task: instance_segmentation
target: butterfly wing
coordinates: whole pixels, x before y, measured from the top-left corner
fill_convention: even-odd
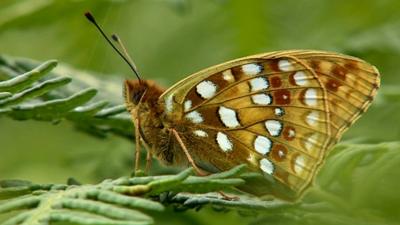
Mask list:
[[[274,52],[242,58],[212,67],[189,76],[166,91],[158,100],[165,106],[165,121],[179,132],[186,146],[199,166],[211,172],[226,170],[246,162],[251,170],[260,172],[264,175],[262,179],[256,179],[242,187],[245,191],[259,195],[269,194],[282,199],[292,200],[298,198],[313,179],[329,149],[341,136],[346,129],[368,108],[379,86],[379,73],[374,67],[359,59],[334,53],[298,50]]]

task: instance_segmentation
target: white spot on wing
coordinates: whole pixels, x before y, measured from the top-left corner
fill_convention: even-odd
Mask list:
[[[276,117],[277,116],[282,116],[284,114],[284,110],[281,108],[279,107],[274,109]]]
[[[202,137],[208,137],[208,135],[205,131],[201,130],[196,130],[192,132],[197,136]]]
[[[184,111],[187,112],[192,106],[192,101],[190,100],[186,100],[184,104]]]
[[[280,70],[285,72],[290,71],[294,68],[293,67],[292,63],[285,59],[281,59],[283,60],[279,60],[278,65],[278,67]]]
[[[300,86],[306,86],[308,84],[308,80],[307,75],[303,72],[305,71],[299,71],[297,72],[296,72],[293,76],[295,83]]]
[[[304,98],[305,103],[309,106],[316,106],[317,104],[317,90],[313,88],[310,88],[306,90]]]
[[[235,110],[221,106],[218,111],[221,121],[223,122],[226,127],[233,128],[240,126],[240,124],[237,117],[236,112]]]
[[[267,154],[271,149],[272,145],[272,143],[270,139],[266,137],[262,136],[257,136],[257,137],[254,142],[254,149],[259,153],[263,155]]]
[[[250,81],[251,91],[255,91],[264,90],[268,89],[269,85],[269,83],[267,79],[263,77],[257,77],[259,78],[255,78],[251,80]]]
[[[305,140],[305,146],[306,150],[310,151],[314,145],[318,144],[318,134],[316,133],[314,133]]]
[[[169,96],[165,98],[165,106],[167,113],[171,113],[173,110],[173,95],[169,95]]]
[[[257,64],[251,63],[253,64],[247,64],[242,66],[242,71],[247,75],[255,75],[259,74],[262,70],[262,66]]]
[[[312,111],[306,116],[306,120],[307,124],[309,124],[311,126],[316,126],[319,120],[319,113],[316,111]]]
[[[272,100],[271,96],[266,94],[256,94],[251,96],[253,103],[260,105],[267,105],[271,104]]]
[[[216,94],[217,88],[217,87],[213,82],[206,80],[201,82],[196,86],[196,90],[197,92],[202,98],[207,99],[211,98],[212,97]]]
[[[231,141],[229,139],[227,135],[221,132],[218,132],[217,135],[216,140],[220,148],[225,152],[227,152],[232,151],[233,147],[233,145]]]
[[[222,72],[223,78],[225,80],[229,82],[231,82],[235,81],[235,79],[231,71],[231,69],[227,69],[229,70],[226,70]]]
[[[274,120],[268,120],[265,122],[265,126],[270,135],[276,137],[274,136],[279,136],[282,130],[283,125],[282,124],[280,121]]]
[[[194,123],[199,123],[203,122],[203,118],[200,113],[196,111],[193,111],[187,114],[186,115],[185,117]]]
[[[303,155],[298,155],[300,156],[297,156],[295,160],[294,171],[298,174],[300,174],[304,169],[306,164],[305,159]]]
[[[260,166],[261,170],[262,170],[266,173],[270,175],[272,175],[274,170],[274,166],[272,162],[265,158],[264,158],[260,160]]]
[[[289,129],[288,133],[288,137],[291,138],[295,137],[295,131],[293,129]]]

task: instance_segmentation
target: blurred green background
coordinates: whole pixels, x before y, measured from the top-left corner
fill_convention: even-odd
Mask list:
[[[18,0],[0,0],[0,54],[32,58],[40,61],[56,59],[77,69],[98,74],[116,81],[109,85],[120,85],[125,78],[132,77],[130,70],[85,19],[83,13],[90,10],[108,33],[118,33],[135,61],[145,79],[153,79],[165,86],[169,86],[190,74],[206,67],[239,57],[269,51],[287,49],[314,49],[336,51],[360,57],[377,66],[382,75],[382,88],[372,107],[346,134],[344,139],[354,143],[376,143],[400,140],[399,96],[400,80],[398,65],[400,57],[400,1],[394,0],[345,0],[331,1],[309,0],[284,0],[278,1],[266,0],[125,0],[95,1]],[[0,118],[0,179],[13,178],[27,179],[39,183],[65,182],[67,178],[72,176],[83,182],[97,182],[105,178],[114,178],[130,173],[133,143],[117,137],[98,139],[76,131],[66,121],[56,125],[32,121],[17,122],[7,118]],[[156,224],[218,224],[222,222],[232,224],[248,224],[253,218],[240,216],[236,213],[219,213],[209,210],[176,214],[163,214],[156,217]],[[122,97],[122,87],[116,95]]]

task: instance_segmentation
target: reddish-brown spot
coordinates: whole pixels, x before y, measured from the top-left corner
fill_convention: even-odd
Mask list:
[[[289,83],[292,85],[297,86],[297,85],[294,78],[295,72],[294,72],[290,74],[289,77]]]
[[[299,95],[299,98],[300,102],[304,104],[305,105],[306,105],[305,101],[305,97],[306,91],[309,89],[305,89],[301,91]]]
[[[231,72],[235,79],[235,81],[241,80],[241,79],[243,76],[243,72],[241,68],[241,66],[237,66],[232,68],[231,67]]]
[[[278,63],[279,61],[278,59],[274,59],[269,61],[269,65],[272,71],[280,71]]]
[[[241,66],[237,66],[232,68],[231,69],[231,73],[234,75],[242,73],[242,71]]]
[[[338,65],[336,65],[332,70],[332,74],[338,78],[342,80],[345,80],[346,79],[346,75],[347,71],[345,68]]]
[[[350,70],[358,70],[358,67],[357,62],[353,61],[349,61],[351,62],[347,62],[344,66],[346,68]]]
[[[285,89],[281,89],[283,90],[278,90],[274,92],[274,99],[276,104],[281,105],[285,105],[290,104],[291,100],[290,93],[291,92]]]
[[[209,124],[218,127],[224,127],[224,123],[221,120],[218,111],[218,107],[207,107],[205,108],[201,108],[198,110],[197,110],[201,115],[203,117],[204,121],[205,124]]]
[[[197,87],[192,88],[189,92],[186,97],[187,100],[191,100],[192,102],[192,107],[196,106],[201,103],[201,102],[205,100],[197,93],[196,88]]]
[[[310,60],[309,63],[312,69],[317,70],[319,70],[320,65],[320,61],[316,60]]]
[[[278,144],[274,145],[271,151],[270,155],[275,161],[280,162],[286,159],[287,153],[288,152],[287,148],[282,145]]]
[[[331,91],[336,92],[338,89],[342,84],[342,83],[336,80],[332,79],[331,79],[327,81],[326,84],[326,88]]]
[[[229,85],[229,82],[224,79],[223,78],[222,73],[218,73],[216,74],[215,74],[211,76],[206,80],[208,80],[212,82],[218,87],[217,91],[218,91],[224,88]]]
[[[283,136],[286,140],[291,141],[295,138],[295,128],[291,126],[286,126],[283,131]]]
[[[270,82],[272,87],[275,88],[280,87],[282,85],[282,81],[281,81],[280,77],[276,76],[274,76],[270,78]]]

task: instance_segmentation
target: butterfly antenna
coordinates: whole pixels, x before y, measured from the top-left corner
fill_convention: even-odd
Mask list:
[[[85,16],[91,23],[95,25],[95,26],[102,35],[111,46],[119,55],[128,65],[134,73],[138,79],[140,81],[141,81],[140,77],[136,69],[136,66],[132,63],[131,63],[132,61],[129,57],[129,59],[122,54],[111,41],[104,32],[102,28],[99,26],[94,17],[90,12],[86,12],[85,15]]]
[[[113,35],[111,36],[114,41],[119,45],[120,49],[122,49],[123,52],[125,56],[128,60],[130,63],[134,68],[138,74],[139,74],[136,64],[134,62],[127,51],[122,41],[119,37],[119,36],[115,34],[111,34]]]

